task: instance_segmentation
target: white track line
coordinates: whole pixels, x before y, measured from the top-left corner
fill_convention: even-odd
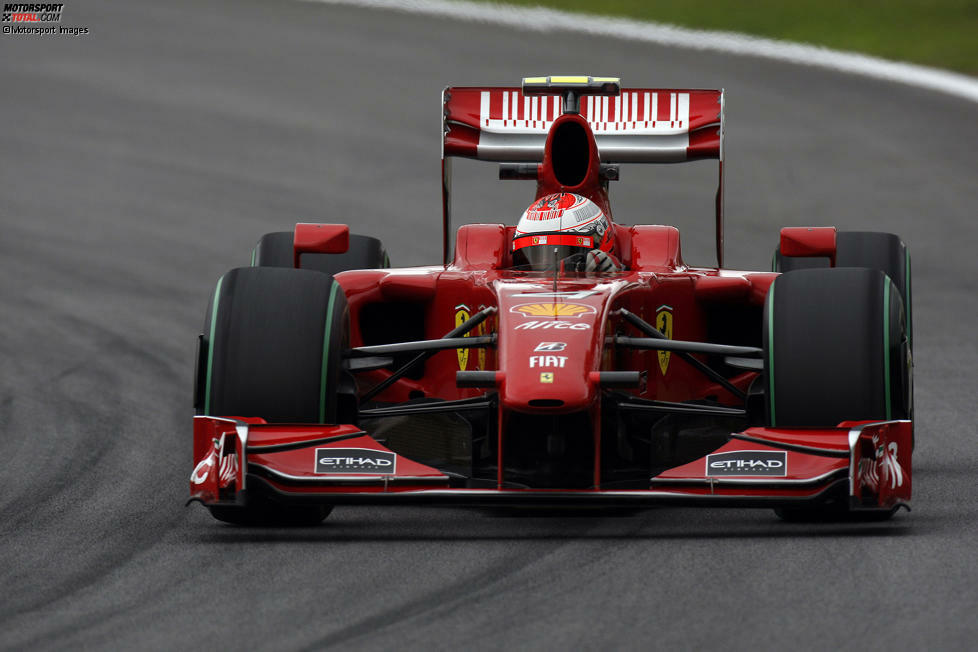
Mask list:
[[[531,31],[562,31],[648,42],[663,45],[767,58],[798,64],[814,66],[901,83],[945,93],[978,103],[978,78],[914,64],[896,62],[860,54],[837,51],[817,46],[756,37],[730,32],[695,30],[664,24],[609,17],[587,16],[544,8],[445,0],[301,0],[307,2],[385,9],[500,25]]]

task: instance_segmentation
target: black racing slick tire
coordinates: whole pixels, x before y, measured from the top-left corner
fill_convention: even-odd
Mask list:
[[[256,267],[232,269],[219,280],[207,312],[200,363],[203,367],[198,413],[216,416],[258,417],[274,423],[323,423],[356,422],[355,390],[342,367],[342,353],[348,345],[348,313],[344,291],[330,276],[314,271]],[[332,511],[329,505],[282,505],[261,494],[248,495],[243,506],[209,506],[215,519],[239,525],[312,525],[320,522]]]
[[[206,350],[201,412],[208,415],[260,417],[270,422],[293,423],[337,423],[342,402],[336,394],[343,390],[342,353],[348,337],[348,314],[345,295],[340,287],[330,276],[305,270],[255,267],[231,269],[218,283],[206,317],[203,346]]]
[[[906,317],[908,336],[912,348],[912,300],[911,267],[909,249],[897,235],[883,232],[857,232],[839,231],[836,237],[836,267],[863,267],[880,270],[890,277],[900,294],[903,301]],[[830,264],[828,258],[782,256],[778,247],[773,258],[773,271],[784,272],[815,268],[827,268]]]
[[[349,238],[349,249],[341,254],[327,254],[305,253],[300,256],[300,268],[314,270],[332,275],[344,271],[359,269],[375,269],[391,267],[388,255],[379,239],[363,235],[351,234]],[[293,231],[266,233],[255,246],[252,255],[252,266],[293,268]]]
[[[910,419],[912,412],[912,369],[902,299],[893,281],[880,270],[864,268],[828,268],[792,271],[779,276],[772,285],[765,304],[763,335],[766,423],[770,427],[833,427],[846,420],[875,420]],[[782,520],[798,522],[875,521],[888,519],[896,511],[850,511],[846,494],[822,505],[778,508],[775,512]]]
[[[766,416],[766,424],[772,427],[833,427],[845,420],[884,420],[909,418],[911,410],[911,366],[902,299],[892,280],[879,270],[863,268],[802,269],[782,274],[772,285],[765,304],[763,332]]]

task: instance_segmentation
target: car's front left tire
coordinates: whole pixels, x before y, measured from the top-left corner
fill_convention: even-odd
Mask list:
[[[348,343],[348,319],[346,299],[341,287],[329,275],[307,270],[257,267],[232,269],[218,283],[207,312],[203,342],[205,371],[198,411],[209,416],[260,417],[271,423],[323,423],[356,422],[356,392],[342,367],[342,354]],[[253,495],[245,506],[211,506],[214,517],[232,523],[255,525],[307,524],[321,521],[330,511],[320,506],[282,506],[260,495]]]

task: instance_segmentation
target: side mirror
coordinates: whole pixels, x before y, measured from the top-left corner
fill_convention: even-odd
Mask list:
[[[834,268],[836,259],[836,227],[783,227],[780,233],[780,244],[779,249],[782,256],[801,257],[826,257],[830,259],[830,265]]]
[[[299,268],[300,256],[304,253],[319,253],[330,254],[345,253],[349,247],[349,226],[340,224],[296,223],[294,233],[294,257],[293,264],[295,268]]]

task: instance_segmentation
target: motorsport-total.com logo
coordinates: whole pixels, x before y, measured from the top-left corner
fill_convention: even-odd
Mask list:
[[[51,23],[61,23],[65,3],[4,3],[1,21],[3,23],[2,34],[29,35],[77,35],[89,33],[89,27],[69,27],[58,25],[51,25]]]

